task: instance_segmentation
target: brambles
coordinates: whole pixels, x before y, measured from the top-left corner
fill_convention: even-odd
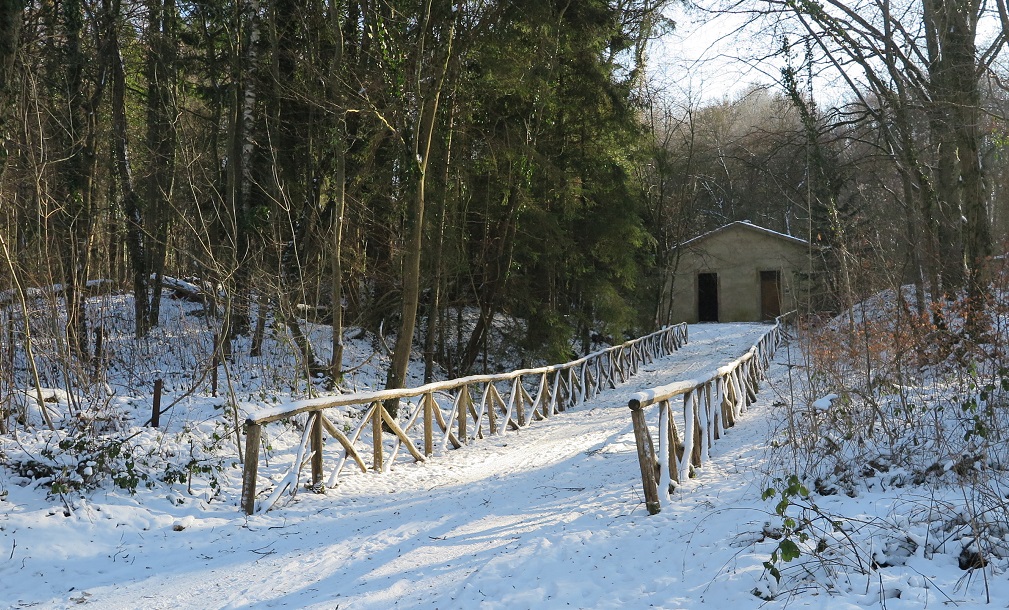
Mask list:
[[[780,494],[780,499],[775,508],[775,514],[782,518],[781,527],[775,531],[779,540],[778,546],[772,551],[770,559],[763,564],[768,573],[780,584],[781,575],[778,565],[782,562],[786,563],[798,558],[801,554],[799,543],[806,543],[809,538],[808,534],[802,530],[796,519],[786,514],[789,508],[797,500],[809,498],[809,490],[802,484],[797,476],[793,474],[784,481],[779,480],[775,481],[780,487],[780,491],[774,487],[767,488],[762,495],[762,500],[769,500]]]
[[[950,555],[965,570],[991,575],[1005,569],[1008,554],[1004,543],[1006,500],[1002,491],[1009,476],[1009,452],[1005,444],[1009,413],[1009,327],[1009,291],[1005,290],[1006,275],[1001,273],[986,300],[985,318],[966,323],[974,308],[965,298],[935,302],[926,315],[916,314],[910,288],[882,292],[854,306],[854,315],[823,321],[798,333],[804,375],[793,375],[789,394],[794,400],[778,402],[782,426],[773,446],[780,469],[797,474],[817,496],[841,498],[880,494],[915,499],[914,517],[908,521],[892,516],[860,526],[848,546],[844,574],[861,573],[900,565],[909,556]],[[775,549],[766,567],[777,588],[789,561],[822,563],[824,557],[837,552],[831,538],[811,534],[808,522],[816,513],[814,499],[783,493],[781,506],[797,511],[780,529],[790,534]],[[813,540],[825,539],[824,553],[814,553]],[[805,532],[811,537],[804,541],[795,532]]]

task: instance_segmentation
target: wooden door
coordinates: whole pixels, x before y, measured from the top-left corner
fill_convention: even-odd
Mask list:
[[[698,297],[698,322],[718,322],[718,282],[716,273],[701,273],[697,275]]]
[[[781,314],[781,272],[777,270],[772,271],[760,271],[761,320],[765,321],[772,320]]]

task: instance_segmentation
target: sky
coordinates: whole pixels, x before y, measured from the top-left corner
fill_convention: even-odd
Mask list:
[[[767,63],[756,65],[745,58],[758,55],[770,44],[767,40],[755,39],[746,32],[746,18],[740,15],[718,14],[698,7],[677,2],[668,7],[667,14],[677,24],[673,31],[654,41],[649,56],[651,74],[673,94],[686,98],[719,101],[725,98],[731,99],[754,85],[772,85],[780,68]]]
[[[754,85],[775,86],[784,61],[769,56],[779,49],[783,41],[782,33],[795,26],[781,25],[772,16],[751,22],[747,10],[760,5],[749,0],[691,0],[672,3],[665,13],[677,23],[674,30],[654,42],[649,55],[651,74],[673,94],[690,100],[718,101],[736,98]],[[978,50],[983,49],[1003,30],[993,5],[982,5],[984,12],[978,26]],[[830,70],[814,79],[814,94],[829,100],[848,96],[848,89]],[[1007,68],[1004,50],[993,66],[1003,71]],[[911,20],[907,29],[913,33],[920,25]],[[793,60],[801,64],[801,56]]]

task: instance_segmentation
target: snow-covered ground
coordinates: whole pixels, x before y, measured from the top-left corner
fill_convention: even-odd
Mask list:
[[[653,517],[644,508],[627,398],[632,392],[696,375],[740,356],[768,327],[761,325],[703,325],[690,327],[690,343],[681,351],[647,366],[629,382],[576,409],[418,464],[399,464],[393,473],[349,476],[326,494],[303,493],[267,514],[246,518],[237,508],[240,483],[237,470],[224,476],[221,502],[192,501],[160,486],[131,495],[107,487],[66,504],[0,477],[0,489],[7,494],[0,503],[0,607],[173,608],[465,609],[774,607],[859,608],[981,607],[990,592],[992,607],[1009,606],[1004,564],[989,563],[985,570],[960,571],[956,546],[893,543],[876,551],[879,567],[859,573],[844,554],[805,555],[782,567],[782,594],[765,602],[776,587],[763,566],[780,542],[772,536],[784,523],[774,509],[779,497],[763,501],[762,492],[788,473],[770,472],[769,445],[778,428],[775,402],[785,390],[787,350],[781,350],[758,400],[712,449],[712,460],[674,494],[672,505]],[[884,485],[854,498],[840,495],[816,499],[819,514],[848,516],[837,539],[863,545],[865,531],[886,523],[915,541],[930,536],[926,517],[917,509],[936,500]],[[803,585],[802,569],[816,578]]]

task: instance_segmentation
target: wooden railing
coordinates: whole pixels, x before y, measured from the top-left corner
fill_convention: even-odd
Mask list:
[[[780,340],[785,315],[776,319],[774,325],[740,358],[705,375],[635,393],[629,401],[646,506],[650,515],[660,512],[662,504],[669,501],[669,494],[683,476],[690,477],[693,468],[700,467],[708,459],[710,446],[720,438],[725,429],[734,425],[740,415],[756,398],[760,383]],[[657,455],[646,415],[647,407],[658,404],[657,434],[659,447]],[[673,416],[673,399],[683,396],[684,431],[682,436]]]
[[[248,515],[256,511],[258,463],[264,425],[307,412],[308,420],[291,469],[257,509],[265,513],[285,492],[296,493],[303,467],[310,463],[310,486],[318,492],[335,485],[344,468],[352,462],[362,471],[387,472],[405,447],[413,461],[425,461],[438,448],[442,451],[490,435],[501,434],[508,429],[519,429],[534,420],[544,419],[596,396],[605,387],[614,387],[636,373],[640,365],[677,351],[688,339],[686,324],[675,325],[565,364],[514,371],[507,374],[474,376],[429,384],[411,389],[386,390],[301,401],[254,413],[245,421],[247,434],[241,506]],[[340,454],[328,478],[324,483],[324,432],[338,441]],[[345,417],[357,409],[356,425],[342,430],[330,420],[325,412],[341,408]],[[393,418],[383,405],[390,400],[400,400],[399,417]]]

